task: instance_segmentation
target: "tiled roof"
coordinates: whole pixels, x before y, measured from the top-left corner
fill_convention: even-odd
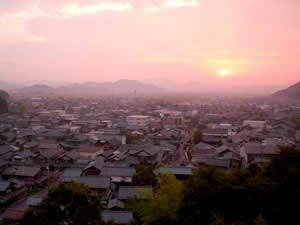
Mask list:
[[[80,177],[82,172],[82,169],[78,168],[68,168],[64,171],[63,176],[64,178],[71,177]]]
[[[113,176],[118,177],[132,177],[134,175],[135,171],[135,169],[131,167],[104,167],[103,169],[102,167],[101,174],[102,176],[106,176],[113,177]]]
[[[110,185],[110,180],[108,177],[98,176],[88,176],[86,177],[67,177],[63,178],[63,181],[66,182],[74,181],[79,183],[86,184],[89,188],[96,189],[108,189]]]

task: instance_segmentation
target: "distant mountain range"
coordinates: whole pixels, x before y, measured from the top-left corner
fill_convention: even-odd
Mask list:
[[[39,94],[43,95],[62,94],[110,94],[108,95],[115,94],[133,94],[136,92],[137,94],[156,93],[164,90],[154,85],[150,84],[143,83],[135,80],[119,80],[115,82],[102,82],[104,83],[90,82],[73,84],[57,87],[52,87],[48,85],[38,84],[10,90],[12,93],[23,94],[37,95]]]
[[[285,89],[275,92],[272,96],[275,97],[279,97],[292,99],[296,99],[300,100],[300,80],[299,82]]]

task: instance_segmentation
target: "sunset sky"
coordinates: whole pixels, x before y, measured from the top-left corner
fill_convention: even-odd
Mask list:
[[[197,87],[202,85],[228,89],[238,86],[257,87],[283,87],[288,86],[300,80],[300,0],[103,0],[0,0],[0,80],[47,80],[69,82],[99,81],[114,81],[120,79],[133,79],[166,85],[173,84]]]

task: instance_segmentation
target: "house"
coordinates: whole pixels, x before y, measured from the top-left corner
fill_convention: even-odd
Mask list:
[[[30,142],[28,142],[24,144],[23,148],[25,149],[32,150],[36,149],[39,145],[39,143],[34,141]]]
[[[243,125],[244,127],[248,126],[254,129],[262,130],[265,129],[266,125],[266,121],[261,121],[249,120],[245,120],[244,122],[243,120]]]
[[[137,126],[145,127],[149,125],[150,123],[151,118],[150,116],[140,115],[130,115],[132,116],[128,116],[126,120],[128,124],[131,124]]]
[[[222,158],[221,159],[217,158],[207,158],[206,161],[206,166],[212,166],[220,168],[228,169],[231,168],[231,161],[230,159]]]
[[[170,173],[174,175],[179,179],[185,179],[192,175],[192,168],[190,167],[161,167],[157,169],[153,172],[157,175],[166,173]]]
[[[80,148],[75,150],[75,151],[79,153],[82,157],[91,159],[95,159],[95,158],[103,153],[103,148],[95,146],[80,146]]]
[[[32,158],[36,157],[36,154],[32,152],[29,150],[22,150],[24,151],[16,152],[14,155],[12,159],[14,161],[18,161],[27,162],[27,161],[32,159]]]
[[[79,152],[73,151],[70,151],[66,152],[58,157],[57,161],[62,163],[75,164],[79,161],[78,160],[82,159],[82,157]]]
[[[29,187],[36,185],[39,185],[45,180],[39,179],[42,178],[42,173],[41,169],[37,167],[17,166],[15,167],[10,167],[8,168],[4,171],[3,172],[2,176],[8,178],[15,178],[19,180],[24,181],[26,186]]]
[[[104,210],[102,213],[102,218],[105,223],[112,221],[115,224],[120,225],[124,225],[128,224],[132,219],[133,221],[133,213],[130,211],[120,211]]]
[[[256,164],[260,166],[266,162],[270,161],[271,157],[277,154],[280,150],[278,146],[274,145],[263,145],[260,143],[245,143],[240,149],[240,156],[243,160],[244,162],[244,166],[246,167],[252,164]]]
[[[100,174],[101,176],[110,177],[112,182],[119,183],[132,183],[132,180],[133,176],[135,173],[136,172],[134,168],[130,167],[103,167]]]
[[[119,135],[120,133],[120,129],[105,128],[101,128],[99,129],[98,127],[97,131],[103,133],[101,134],[115,135]]]
[[[208,159],[208,165],[217,166],[215,167],[232,168],[239,168],[241,164],[241,159],[239,153],[240,152],[238,152],[232,148],[225,145],[218,147],[214,158],[212,159]]]
[[[192,148],[192,149],[188,154],[191,159],[192,163],[196,165],[207,165],[207,158],[211,157],[215,157],[214,156],[216,152],[216,148],[211,145],[201,142],[200,142]]]
[[[135,198],[138,200],[146,199],[147,198],[151,196],[152,196],[152,186],[119,186],[118,197],[119,200],[127,200],[130,196],[131,198]]]
[[[48,149],[46,150],[40,150],[39,154],[37,154],[37,155],[34,159],[34,161],[38,163],[41,162],[46,162],[50,161],[53,162],[63,154],[63,150],[61,149]]]
[[[104,166],[104,158],[102,156],[98,156],[96,160],[92,162],[85,168],[84,168],[82,172],[84,176],[96,176],[100,174],[101,172],[101,170]]]
[[[207,135],[202,135],[202,142],[205,143],[213,145],[216,145],[222,142],[222,138],[220,137],[213,136]]]
[[[198,155],[214,155],[216,151],[216,148],[211,145],[201,142],[199,143],[193,147],[190,153],[191,157]]]
[[[103,134],[99,134],[91,133],[93,134],[89,135],[89,139],[92,143],[96,144],[99,143],[101,144],[109,142],[110,143],[114,143],[120,145],[126,144],[126,136],[122,135],[117,135]]]
[[[62,148],[60,144],[48,142],[41,142],[39,146],[38,147],[38,152],[39,154],[36,159],[38,160],[45,161],[50,160],[48,159],[54,160],[64,153],[64,149]]]
[[[0,133],[0,140],[6,141],[9,142],[14,142],[12,141],[16,140],[17,136],[15,133],[11,132],[6,132],[4,133]]]
[[[8,153],[11,153],[16,150],[15,148],[9,145],[3,145],[1,146],[0,147],[0,156],[2,156]]]
[[[221,137],[225,138],[228,137],[229,133],[228,129],[203,129],[202,131],[202,135],[206,136]]]
[[[63,181],[65,182],[69,182],[74,181],[83,184],[87,185],[90,189],[99,193],[101,192],[102,193],[108,190],[110,186],[110,182],[111,182],[109,177],[99,176],[88,176],[84,177],[63,177]]]
[[[9,162],[5,160],[1,159],[0,160],[0,172],[4,170],[9,166]]]
[[[27,191],[26,186],[25,188],[24,182],[20,181],[21,180],[13,179],[5,180],[1,179],[0,182],[0,201],[2,201],[2,204],[7,205],[7,206],[16,201],[22,198],[26,195]]]
[[[35,207],[39,205],[43,200],[43,197],[41,196],[36,195],[34,196],[29,196],[26,201],[26,205],[30,207]]]
[[[65,169],[65,170],[62,176],[63,179],[68,178],[73,178],[80,177],[82,173],[82,169],[78,168],[69,168]]]
[[[118,209],[116,210],[120,209],[124,209],[124,202],[119,200],[116,198],[114,199],[110,199],[108,202],[107,208],[110,210],[114,210]]]

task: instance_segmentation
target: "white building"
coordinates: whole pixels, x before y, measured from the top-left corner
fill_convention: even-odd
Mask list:
[[[263,130],[266,126],[266,122],[264,121],[247,120],[246,120],[244,121],[243,122],[243,126],[248,126],[255,129]]]
[[[132,116],[128,116],[126,120],[128,124],[130,124],[138,126],[148,126],[150,122],[151,118],[150,116],[140,115],[130,115]]]

